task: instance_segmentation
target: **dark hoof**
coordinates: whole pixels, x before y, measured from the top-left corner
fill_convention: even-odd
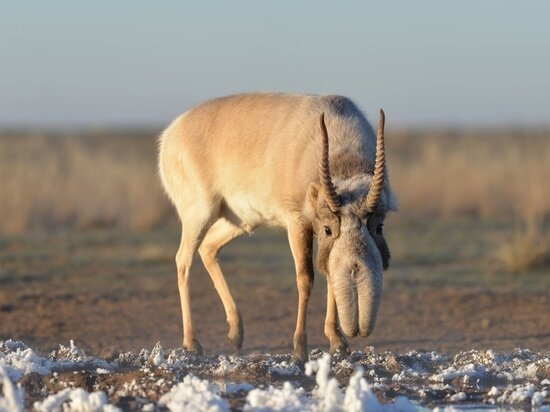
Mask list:
[[[242,322],[240,320],[237,326],[233,327],[230,326],[229,334],[228,335],[228,339],[233,345],[236,351],[238,352],[241,350],[244,339],[244,330],[242,326]]]
[[[331,345],[329,352],[329,353],[335,357],[339,357],[343,358],[349,356],[351,353],[349,346],[345,340],[344,340],[337,345]]]
[[[300,358],[293,354],[291,358],[291,364],[298,366],[299,369],[303,372],[305,369],[305,361],[306,363],[307,359]]]
[[[291,362],[296,365],[297,365],[303,372],[305,363],[308,361],[308,356],[305,347],[300,345],[294,349],[291,359]]]
[[[308,361],[307,346],[307,341],[305,335],[303,335],[294,338],[293,346],[294,348],[292,356],[292,362],[297,365],[303,370],[304,364]]]
[[[197,339],[193,339],[193,342],[191,346],[188,346],[184,345],[183,347],[185,351],[191,353],[189,354],[198,355],[202,355],[203,353],[203,349],[198,340]]]

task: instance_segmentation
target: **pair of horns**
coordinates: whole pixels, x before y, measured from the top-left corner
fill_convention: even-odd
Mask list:
[[[379,202],[383,187],[384,180],[385,164],[384,130],[385,120],[385,115],[382,109],[380,109],[379,120],[377,134],[376,153],[374,174],[371,186],[367,196],[361,202],[362,208],[367,214],[374,212]],[[330,175],[328,134],[323,113],[320,120],[323,141],[322,142],[322,154],[320,166],[320,179],[322,188],[325,192],[327,203],[331,211],[335,213],[340,209],[342,202],[336,191]]]

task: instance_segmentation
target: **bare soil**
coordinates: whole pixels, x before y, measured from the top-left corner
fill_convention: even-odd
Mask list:
[[[487,348],[508,351],[518,347],[534,350],[547,350],[550,346],[550,299],[547,293],[494,292],[485,290],[445,290],[403,293],[386,293],[381,306],[376,329],[371,337],[349,340],[353,350],[359,350],[366,346],[373,346],[378,350],[390,350],[402,352],[414,349],[434,350],[452,353],[465,348],[476,349]],[[23,296],[16,294],[0,307],[1,340],[10,338],[26,342],[35,348],[50,350],[59,344],[73,339],[89,353],[104,356],[110,351],[149,349],[159,339],[166,347],[178,347],[181,337],[179,302],[172,285],[166,285],[169,292],[150,294],[139,293],[131,297],[106,297],[99,293],[57,295],[50,289],[40,291],[40,296]],[[244,353],[264,352],[283,353],[290,351],[295,317],[295,291],[274,287],[256,289],[241,292],[238,296],[251,295],[238,300],[245,326]],[[196,334],[207,353],[231,353],[231,345],[226,340],[227,329],[223,317],[223,309],[212,295],[206,292],[196,298],[194,314],[196,321]],[[327,350],[327,342],[323,334],[324,307],[321,293],[316,293],[309,311],[308,339],[310,348],[319,347]]]
[[[150,348],[159,340],[165,348],[178,347],[181,341],[182,329],[173,255],[177,246],[178,231],[164,231],[150,233],[124,234],[107,231],[12,237],[0,239],[0,340],[10,339],[21,340],[36,350],[49,351],[72,339],[90,355],[107,357],[114,352]],[[396,233],[397,262],[385,275],[385,289],[376,328],[371,337],[350,339],[352,350],[360,350],[367,346],[401,352],[421,349],[452,353],[467,349],[490,349],[508,351],[517,347],[546,351],[550,346],[550,293],[547,287],[548,274],[542,273],[507,278],[502,275],[481,273],[475,262],[469,266],[457,266],[453,259],[441,259],[443,251],[436,251],[423,261],[420,251],[414,262],[398,246],[406,241],[406,230]],[[222,265],[244,320],[245,334],[243,353],[290,353],[298,298],[293,277],[293,266],[285,239],[281,234],[261,233],[258,237],[246,238],[224,251]],[[227,330],[223,308],[207,274],[197,260],[192,273],[192,304],[196,335],[207,354],[232,353],[233,349],[226,338]],[[308,327],[309,347],[327,349],[327,342],[323,334],[325,303],[325,279],[318,275],[309,308]],[[476,257],[466,256],[467,263]]]

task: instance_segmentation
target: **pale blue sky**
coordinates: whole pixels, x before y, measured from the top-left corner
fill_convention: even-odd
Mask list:
[[[371,117],[383,106],[391,124],[400,126],[447,125],[472,127],[498,125],[537,126],[550,125],[550,1],[463,0],[459,1],[258,1],[86,1],[65,1],[4,2],[0,15],[0,127],[159,126],[198,102],[212,97],[244,91],[266,90],[342,94],[352,97]]]

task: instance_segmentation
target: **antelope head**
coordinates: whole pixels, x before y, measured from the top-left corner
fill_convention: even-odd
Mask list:
[[[352,178],[341,181],[333,181],[330,173],[328,135],[323,114],[320,121],[323,140],[319,172],[320,182],[310,183],[307,196],[307,206],[313,215],[313,229],[316,235],[318,244],[316,262],[318,269],[325,274],[333,289],[341,329],[347,336],[367,336],[373,331],[382,292],[383,272],[388,266],[390,254],[382,233],[383,220],[390,207],[391,195],[389,189],[385,187],[384,113],[381,109],[377,134],[376,155],[374,172],[370,173],[363,171]]]

